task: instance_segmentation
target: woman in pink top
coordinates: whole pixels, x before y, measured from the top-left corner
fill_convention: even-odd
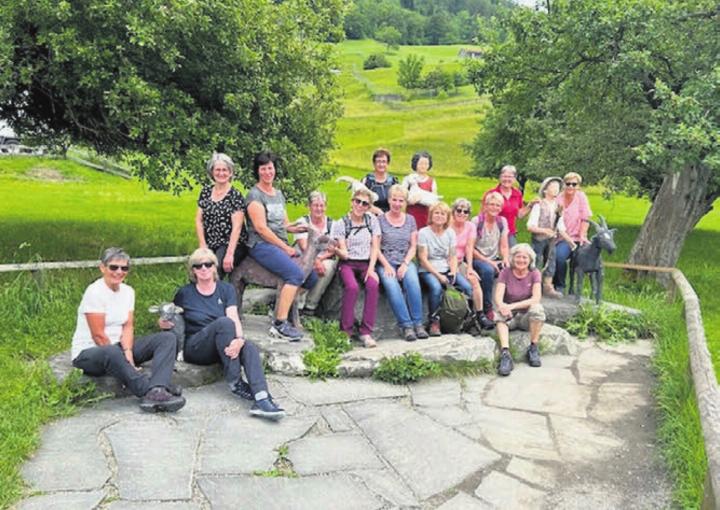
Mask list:
[[[573,241],[579,245],[589,243],[587,233],[589,225],[588,220],[592,215],[587,196],[580,189],[582,177],[574,172],[569,172],[563,177],[564,185],[563,191],[556,199],[557,203],[562,207],[563,213],[562,217],[566,232]],[[570,244],[566,240],[562,240],[556,244],[556,269],[553,281],[556,290],[562,292],[565,286],[567,266],[567,262],[572,252]]]
[[[532,206],[538,200],[534,200],[528,204],[524,204],[522,191],[515,187],[517,171],[515,167],[511,165],[504,165],[500,171],[498,186],[488,191],[485,195],[491,192],[498,192],[504,199],[499,215],[507,220],[509,232],[508,233],[508,242],[510,248],[516,244],[516,238],[517,228],[516,223],[518,218],[523,218],[529,213]]]

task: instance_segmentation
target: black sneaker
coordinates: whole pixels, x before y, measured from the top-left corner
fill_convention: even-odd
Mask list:
[[[230,389],[231,393],[236,396],[249,401],[254,401],[254,396],[251,389],[249,384],[242,379],[231,385]]]
[[[502,376],[508,376],[514,368],[512,358],[508,348],[506,348],[501,351],[500,361],[498,369],[498,374]]]
[[[255,402],[249,411],[251,415],[277,421],[285,416],[285,411],[274,403],[271,398],[265,398]]]
[[[425,339],[429,338],[429,334],[428,333],[422,325],[416,325],[414,328],[417,339]]]
[[[531,343],[527,350],[527,358],[528,362],[531,367],[541,367],[541,361],[537,344]]]
[[[270,329],[270,334],[277,337],[284,337],[288,339],[292,342],[298,341],[302,338],[303,334],[293,326],[286,320],[282,321],[274,321]]]
[[[417,335],[416,337],[415,330],[411,327],[402,328],[404,340],[409,342],[416,341],[417,339]]]
[[[171,394],[165,387],[159,386],[155,386],[148,391],[142,399],[139,405],[141,409],[146,412],[174,412],[179,410],[185,405],[186,401],[184,397]]]
[[[483,312],[478,312],[476,315],[475,320],[478,326],[483,330],[492,330],[495,326],[494,322],[487,317]]]

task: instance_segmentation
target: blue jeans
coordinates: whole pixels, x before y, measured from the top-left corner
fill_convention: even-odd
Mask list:
[[[420,282],[429,290],[429,312],[430,316],[437,314],[440,308],[442,300],[444,288],[438,279],[432,274],[428,272],[419,273]],[[470,283],[461,273],[455,275],[455,287],[468,297],[472,298],[472,287]]]
[[[493,291],[495,276],[495,265],[479,260],[473,260],[473,268],[480,277],[480,283],[483,295],[483,310],[487,313],[493,309]]]
[[[285,252],[278,247],[264,241],[260,241],[253,246],[250,250],[250,256],[260,265],[283,280],[287,284],[295,286],[301,286],[306,289],[311,289],[318,282],[318,277],[314,270],[306,278],[301,269]]]
[[[386,275],[382,266],[377,268],[377,272],[388,300],[401,328],[406,328],[414,326],[418,326],[422,324],[422,297],[418,275],[417,268],[414,263],[410,263],[402,280],[398,280],[397,277],[390,277]],[[399,266],[392,265],[396,272]]]
[[[556,264],[556,268],[553,280],[553,284],[557,290],[561,290],[565,289],[566,283],[566,276],[568,261],[571,255],[572,251],[569,244],[566,241],[562,240],[556,244],[555,254]]]

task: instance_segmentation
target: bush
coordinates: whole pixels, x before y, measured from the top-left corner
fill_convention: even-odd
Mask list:
[[[363,70],[369,70],[379,68],[387,68],[392,67],[390,63],[384,55],[379,53],[375,53],[368,56],[363,63]]]
[[[436,90],[437,92],[441,91],[450,92],[455,88],[453,74],[444,71],[440,68],[436,68],[431,71],[423,78],[422,83],[423,88]]]
[[[305,325],[313,338],[315,346],[312,350],[304,352],[303,357],[307,375],[312,379],[321,379],[338,376],[337,368],[341,361],[341,354],[353,349],[347,337],[339,328],[337,322],[324,322],[318,319],[312,319]]]
[[[591,334],[596,335],[599,339],[613,343],[643,338],[654,337],[655,333],[649,322],[642,316],[633,315],[620,310],[611,310],[604,306],[597,307],[591,306],[581,306],[579,312],[564,325],[567,331],[581,338],[585,338]]]
[[[382,359],[379,365],[373,373],[373,377],[379,380],[396,384],[404,384],[409,382],[413,382],[425,377],[441,375],[442,371],[440,364],[423,359],[419,353],[407,353],[402,356]]]
[[[411,89],[420,88],[423,84],[421,76],[424,63],[424,57],[413,54],[409,54],[405,59],[400,60],[399,64],[397,80],[400,86],[406,89]]]

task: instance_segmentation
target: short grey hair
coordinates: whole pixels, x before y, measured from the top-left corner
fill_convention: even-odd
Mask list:
[[[512,173],[513,177],[517,175],[517,170],[515,166],[511,165],[506,165],[501,168],[499,175],[501,176],[505,173]]]
[[[121,260],[130,261],[130,257],[126,251],[122,248],[118,247],[110,247],[105,249],[101,256],[100,260],[102,264],[106,266],[113,260]]]
[[[511,248],[510,253],[510,267],[513,268],[515,255],[520,252],[525,252],[530,259],[529,270],[535,270],[536,255],[534,249],[527,243],[519,243]]]
[[[217,162],[222,162],[226,164],[230,170],[232,178],[235,172],[235,165],[232,159],[227,155],[223,153],[214,153],[207,162],[206,167],[206,171],[211,180],[213,180],[213,173],[214,167]]]
[[[321,200],[323,203],[327,204],[327,195],[320,191],[316,190],[314,191],[313,191],[309,194],[307,202],[308,206],[310,206],[313,202],[317,200]]]
[[[453,212],[458,208],[462,206],[464,206],[468,208],[468,210],[472,211],[472,209],[471,202],[467,199],[463,197],[459,197],[452,203],[451,208]]]
[[[193,271],[193,264],[201,263],[209,259],[214,265],[214,280],[218,280],[218,276],[217,271],[218,261],[217,257],[213,251],[207,248],[197,248],[189,257],[187,263],[187,270],[190,281],[197,284],[197,278]]]

